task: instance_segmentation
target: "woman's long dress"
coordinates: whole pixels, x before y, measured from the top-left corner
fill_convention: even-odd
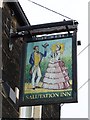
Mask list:
[[[55,89],[53,90],[58,89],[66,89],[70,87],[70,83],[69,82],[70,78],[69,77],[67,68],[65,67],[65,63],[63,61],[54,59],[53,61],[51,60],[48,65],[48,67],[45,74],[43,81],[43,88],[48,89],[53,89],[51,90]]]

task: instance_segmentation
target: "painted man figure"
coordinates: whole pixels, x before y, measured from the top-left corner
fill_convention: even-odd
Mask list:
[[[39,88],[39,85],[38,85],[42,75],[41,74],[40,64],[43,57],[46,57],[47,53],[46,48],[48,45],[46,44],[42,47],[44,47],[44,54],[40,52],[39,51],[39,46],[34,46],[33,50],[34,48],[34,52],[31,54],[29,62],[32,66],[32,83],[33,89],[38,88]],[[37,76],[36,83],[35,81],[36,75]]]

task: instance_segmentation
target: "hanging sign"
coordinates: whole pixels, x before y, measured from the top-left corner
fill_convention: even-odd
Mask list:
[[[76,46],[77,48],[76,39],[76,34],[74,33],[70,34],[61,34],[46,36],[39,37],[35,37],[28,39],[24,46],[22,58],[21,85],[20,101],[20,105],[42,105],[47,104],[64,103],[68,103],[77,102],[77,61]]]

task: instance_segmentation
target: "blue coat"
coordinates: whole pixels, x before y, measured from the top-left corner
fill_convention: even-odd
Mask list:
[[[33,67],[34,65],[34,52],[33,52],[30,57],[29,62]],[[43,57],[46,57],[47,53],[47,51],[44,51],[44,54],[40,52],[39,51],[40,56],[40,60],[39,65]]]

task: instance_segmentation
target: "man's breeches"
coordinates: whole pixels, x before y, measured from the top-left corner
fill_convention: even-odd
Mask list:
[[[35,65],[32,69],[32,85],[33,87],[38,86],[38,84],[41,78],[41,71],[39,66],[36,67]],[[35,82],[35,78],[37,74],[36,84]]]

